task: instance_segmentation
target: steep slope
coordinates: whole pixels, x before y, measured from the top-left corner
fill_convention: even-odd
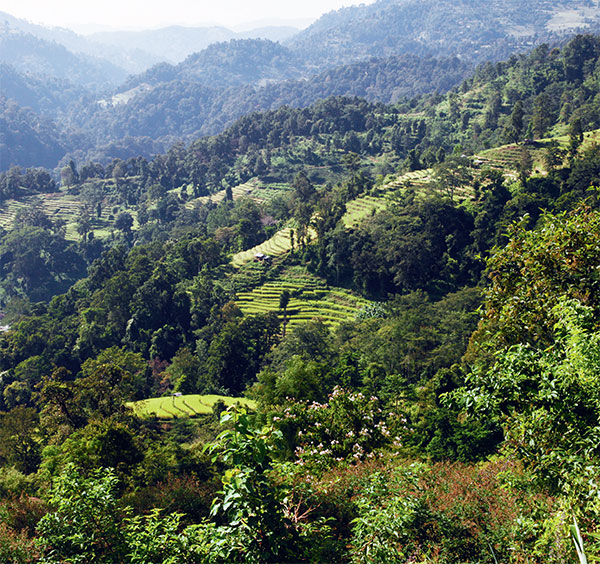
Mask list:
[[[188,56],[184,61],[175,66],[164,63],[157,65],[140,75],[131,78],[123,85],[125,90],[144,84],[154,85],[169,81],[197,82],[212,87],[235,86],[245,84],[258,84],[271,81],[280,81],[301,76],[304,70],[304,63],[288,49],[275,42],[263,39],[234,39],[227,42],[215,43],[201,51]]]
[[[191,139],[200,135],[216,134],[245,114],[256,111],[276,109],[282,106],[305,107],[330,96],[343,95],[364,97],[370,101],[395,102],[402,98],[436,91],[444,92],[460,82],[469,73],[469,66],[456,59],[423,59],[412,57],[399,57],[361,62],[322,72],[308,79],[290,80],[257,87],[239,83],[216,89],[205,77],[218,72],[218,57],[212,58],[214,69],[197,63],[210,58],[200,54],[195,55],[176,67],[164,64],[153,68],[140,78],[136,77],[126,84],[131,88],[123,92],[106,104],[81,108],[72,124],[94,133],[98,142],[105,143],[112,139],[127,136],[145,136],[166,142],[178,139]],[[284,72],[290,73],[297,68],[292,65],[297,60],[282,48],[276,45],[273,65],[264,67],[263,80],[281,64]],[[221,82],[243,81],[244,66],[239,64],[240,58],[235,59],[229,65],[224,61]],[[275,44],[260,41],[258,45],[272,48]]]

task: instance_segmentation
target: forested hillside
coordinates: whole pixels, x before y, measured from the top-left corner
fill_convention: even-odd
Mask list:
[[[390,562],[557,563],[576,561],[573,539],[591,558],[600,553],[597,477],[600,466],[599,346],[600,130],[597,88],[600,70],[600,38],[581,34],[559,49],[543,45],[502,62],[484,63],[449,93],[397,99],[397,86],[381,69],[411,73],[416,86],[435,68],[458,77],[466,67],[456,59],[372,60],[345,67],[344,79],[373,98],[340,96],[244,115],[217,134],[159,152],[151,138],[121,139],[104,152],[69,137],[71,156],[58,171],[14,166],[0,174],[0,560],[17,563],[47,562],[182,563],[277,562],[386,563]],[[1,158],[36,142],[49,159],[61,134],[31,112],[5,100]],[[285,61],[290,51],[260,40],[252,45],[272,52],[272,61]],[[112,136],[134,134],[124,112]],[[39,83],[14,80],[13,88],[33,93]],[[331,69],[320,76],[334,88],[342,76]],[[19,138],[18,122],[27,123],[31,141]],[[390,99],[380,102],[365,72]],[[135,119],[152,121],[140,105]],[[165,136],[174,135],[166,118],[161,126]]]
[[[325,59],[340,64],[350,59],[386,56],[403,53],[434,56],[458,55],[471,62],[481,62],[500,59],[544,41],[555,39],[562,33],[597,29],[600,11],[596,3],[583,1],[557,2],[507,0],[486,2],[485,9],[475,0],[379,0],[371,4],[349,7],[322,16],[318,21],[289,40],[288,46],[310,61],[318,62]]]
[[[134,157],[142,146],[164,151],[178,141],[188,143],[198,136],[217,134],[249,112],[276,109],[284,105],[303,108],[330,95],[366,97],[369,101],[391,103],[434,92],[442,95],[462,81],[478,63],[500,60],[542,44],[561,46],[578,31],[598,30],[598,6],[593,2],[528,1],[526,10],[517,2],[493,2],[483,11],[477,3],[466,1],[423,2],[383,0],[364,6],[347,8],[325,15],[307,29],[280,44],[263,37],[277,38],[259,29],[238,34],[219,28],[166,28],[149,32],[126,33],[112,38],[119,46],[100,45],[66,30],[44,28],[7,16],[1,36],[5,44],[3,60],[14,68],[7,80],[0,81],[0,94],[53,120],[65,152],[55,166],[62,166],[73,158],[79,160]],[[162,62],[125,80],[125,71],[148,67],[159,48],[166,54],[166,44],[181,55],[170,59],[181,63]],[[28,166],[21,156],[29,151],[25,145],[0,162],[3,171],[12,165]],[[76,103],[63,104],[62,90],[79,92]],[[190,54],[183,46],[196,45],[197,52]],[[101,39],[110,43],[112,35],[104,34]],[[106,56],[102,59],[91,59],[90,54]],[[29,132],[23,131],[22,140],[29,138]],[[62,83],[57,93],[56,78]]]
[[[65,154],[65,147],[61,144],[60,135],[54,123],[49,120],[42,118],[29,109],[20,107],[10,99],[0,97],[0,162],[3,168],[8,168],[10,163],[18,162],[27,167],[46,166],[50,168]]]

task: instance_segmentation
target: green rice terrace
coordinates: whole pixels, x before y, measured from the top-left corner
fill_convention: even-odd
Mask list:
[[[79,214],[82,205],[80,200],[74,196],[59,192],[25,197],[17,200],[13,199],[7,200],[0,206],[0,226],[6,229],[10,229],[18,212],[23,209],[38,205],[52,221],[60,220],[68,225],[70,222],[74,222]]]
[[[248,197],[260,203],[268,202],[278,195],[282,195],[291,190],[291,188],[288,184],[280,183],[263,183],[257,178],[253,178],[248,181],[232,188],[232,196],[234,200],[244,197]],[[224,189],[207,196],[203,196],[187,201],[186,207],[192,209],[196,203],[205,204],[212,202],[216,204],[224,200],[227,191]],[[182,190],[187,189],[185,186]],[[177,188],[175,191],[181,190]]]
[[[291,329],[312,319],[320,319],[326,324],[335,326],[344,321],[355,318],[358,313],[372,302],[354,294],[346,289],[328,286],[325,281],[308,273],[300,267],[290,267],[284,271],[275,279],[264,283],[250,290],[237,293],[236,303],[245,314],[253,314],[271,312],[277,312],[280,318],[284,319],[283,313],[279,308],[281,294],[285,289],[291,294],[285,317],[287,330]]]
[[[45,194],[39,194],[16,199],[9,199],[0,204],[0,227],[10,230],[14,222],[16,216],[20,210],[37,206],[42,210],[51,221],[64,224],[66,239],[76,241],[81,237],[77,231],[77,222],[84,205],[79,197],[65,192],[54,192]],[[95,238],[102,238],[107,237],[113,229],[114,221],[119,212],[128,211],[134,219],[133,229],[137,229],[138,225],[136,219],[137,215],[134,209],[122,205],[116,206],[110,205],[105,202],[101,209],[100,217],[93,215],[90,219]]]
[[[253,260],[256,254],[261,253],[270,257],[278,257],[283,255],[291,250],[291,227],[286,227],[276,232],[271,238],[252,248],[235,254],[232,259],[233,265],[239,267]],[[309,229],[309,235],[312,240],[316,237],[316,233],[313,229]]]
[[[520,143],[501,146],[483,151],[474,157],[474,163],[480,166],[485,166],[503,171],[507,173],[518,170],[522,156],[523,149],[526,148],[530,153],[532,158],[534,175],[545,171],[544,153],[552,144],[556,144],[563,149],[567,149],[569,144],[569,139],[568,135],[564,134],[533,141],[529,144]],[[582,146],[583,150],[589,147],[594,143],[600,142],[600,129],[584,133],[584,141]]]
[[[474,162],[476,165],[504,171],[507,176],[516,177],[516,172],[519,168],[524,148],[528,149],[532,158],[534,169],[542,167],[542,154],[547,145],[544,141],[538,141],[529,146],[521,144],[510,144],[483,151],[474,157]]]
[[[238,405],[254,410],[256,406],[254,401],[244,398],[240,398],[215,395],[204,395],[192,394],[190,395],[173,395],[147,399],[134,402],[130,402],[126,405],[132,408],[136,416],[144,418],[174,419],[184,417],[193,417],[212,414],[216,403],[221,402],[227,406]]]
[[[387,200],[381,197],[373,196],[365,196],[352,200],[346,204],[346,212],[342,219],[346,227],[350,227],[359,223],[365,218],[370,216],[378,211],[386,208],[387,204]]]

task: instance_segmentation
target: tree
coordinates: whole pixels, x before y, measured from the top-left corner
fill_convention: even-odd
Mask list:
[[[562,165],[566,152],[565,150],[556,145],[549,145],[545,150],[543,157],[546,168],[549,173],[553,171]]]
[[[569,150],[570,158],[573,159],[577,153],[579,148],[583,142],[584,138],[583,128],[582,123],[580,118],[574,118],[569,127]]]
[[[259,429],[252,426],[249,415],[243,411],[237,412],[229,410],[221,416],[221,424],[233,423],[233,428],[223,431],[209,449],[215,454],[214,459],[220,454],[230,470],[222,475],[223,488],[219,497],[215,500],[211,511],[212,515],[224,514],[230,526],[249,541],[243,548],[247,561],[266,562],[281,562],[287,560],[286,555],[293,547],[296,534],[292,523],[285,514],[283,502],[285,492],[268,478],[272,467],[278,442],[282,439],[281,432],[268,427]]]
[[[25,474],[36,472],[39,462],[43,436],[40,427],[39,416],[34,408],[24,407],[17,407],[6,413],[0,413],[0,458],[5,464],[14,466]]]
[[[62,185],[67,187],[71,187],[77,183],[79,179],[74,163],[71,159],[68,164],[61,169],[61,177]]]
[[[77,224],[76,228],[78,233],[85,242],[87,234],[92,231],[91,218],[88,209],[82,208],[79,215],[77,220]]]
[[[533,160],[530,151],[526,147],[522,147],[520,152],[519,169],[519,175],[521,183],[525,188],[528,179],[531,175],[533,167]]]
[[[487,350],[501,350],[516,343],[529,344],[544,347],[551,345],[554,325],[559,321],[555,307],[562,298],[576,299],[600,312],[600,278],[597,267],[600,262],[600,214],[582,205],[571,212],[558,214],[545,213],[540,217],[536,230],[527,230],[527,218],[510,226],[508,242],[492,249],[487,265],[489,284],[484,294],[484,314],[469,344],[469,358]]]
[[[133,225],[133,217],[127,212],[120,212],[115,221],[115,227],[123,232],[123,234],[128,235],[130,232]]]
[[[600,471],[600,448],[597,438],[600,434],[600,332],[593,329],[595,313],[593,309],[582,305],[578,300],[560,297],[550,313],[558,322],[550,329],[548,337],[553,343],[550,348],[537,344],[519,343],[501,352],[491,367],[476,367],[467,376],[465,386],[452,395],[464,409],[476,417],[503,422],[507,450],[516,454],[531,470],[539,482],[550,488],[552,492],[564,494],[584,512],[597,512],[596,502],[597,490],[595,477]]]
[[[26,296],[38,301],[50,298],[61,290],[65,291],[73,282],[83,276],[85,266],[82,259],[75,251],[74,247],[67,242],[62,234],[52,232],[41,227],[27,226],[13,230],[0,241],[0,271],[4,279],[1,283],[10,296]]]
[[[515,143],[519,141],[523,128],[523,122],[524,112],[522,100],[518,100],[515,104],[512,112],[510,118],[510,123],[505,132],[508,141]]]
[[[444,160],[443,162],[435,165],[434,170],[434,175],[436,183],[440,189],[446,192],[451,201],[454,199],[454,194],[456,190],[468,184],[472,180],[470,162],[467,158],[459,157],[453,157]]]
[[[533,114],[532,121],[534,134],[539,138],[543,138],[550,126],[552,125],[553,119],[551,112],[551,106],[552,108],[550,97],[545,93],[541,93],[534,101]]]
[[[280,311],[283,311],[283,335],[285,338],[285,334],[287,322],[286,318],[287,309],[290,299],[290,295],[289,290],[285,289],[280,295],[279,306]]]
[[[276,312],[251,316],[226,323],[210,344],[207,362],[207,370],[210,380],[217,389],[227,390],[230,394],[237,395],[249,384],[254,380],[264,358],[278,339],[279,323]]]
[[[311,203],[317,196],[316,190],[304,172],[301,172],[296,175],[292,184],[294,199],[302,203]]]

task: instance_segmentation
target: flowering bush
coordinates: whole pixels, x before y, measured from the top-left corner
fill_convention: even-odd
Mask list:
[[[347,390],[336,386],[325,403],[294,401],[289,403],[281,417],[275,417],[274,421],[287,435],[295,456],[302,465],[309,465],[315,469],[326,469],[334,463],[360,461],[376,457],[378,449],[386,445],[394,444],[400,447],[402,434],[406,431],[406,420],[391,413],[384,413],[376,396],[368,397],[359,392]]]

